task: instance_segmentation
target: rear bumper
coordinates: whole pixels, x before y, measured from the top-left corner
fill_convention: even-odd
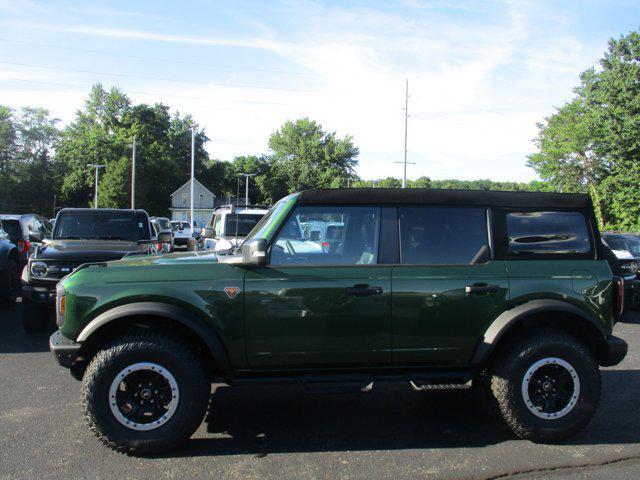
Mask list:
[[[80,343],[76,343],[66,338],[58,331],[57,331],[51,335],[49,342],[49,348],[60,365],[66,368],[70,368],[77,358],[81,345]]]
[[[628,343],[621,338],[610,335],[606,339],[606,348],[598,362],[600,365],[605,367],[617,365],[624,359],[628,351]]]

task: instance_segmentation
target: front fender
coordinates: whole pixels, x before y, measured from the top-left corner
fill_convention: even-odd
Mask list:
[[[231,368],[228,354],[226,348],[213,327],[191,312],[178,306],[156,302],[137,302],[116,307],[101,313],[82,329],[76,341],[80,343],[87,341],[93,334],[106,325],[124,318],[145,316],[146,317],[158,317],[177,322],[189,329],[204,342],[216,362],[219,371],[223,374],[230,372]]]

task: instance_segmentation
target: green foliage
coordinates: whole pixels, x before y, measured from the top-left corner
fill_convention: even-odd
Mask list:
[[[637,230],[640,217],[640,115],[640,32],[631,32],[626,36],[610,40],[607,51],[598,66],[587,70],[581,76],[581,84],[575,89],[576,97],[539,125],[539,134],[535,141],[539,151],[529,157],[529,164],[545,179],[561,191],[588,191],[591,195],[601,223],[605,227],[628,230]]]

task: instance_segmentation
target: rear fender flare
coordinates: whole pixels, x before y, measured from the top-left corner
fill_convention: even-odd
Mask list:
[[[501,339],[512,327],[533,315],[547,312],[552,313],[566,313],[577,317],[596,329],[602,335],[597,340],[596,344],[597,348],[606,347],[606,332],[602,323],[597,321],[594,317],[583,310],[572,304],[560,300],[546,299],[534,300],[524,303],[502,313],[494,320],[484,334],[483,338],[476,347],[471,363],[474,365],[480,365],[485,363]]]
[[[102,327],[110,323],[127,317],[146,316],[160,317],[177,322],[189,329],[202,340],[215,360],[220,373],[225,374],[231,370],[228,354],[219,336],[212,326],[208,325],[201,317],[181,307],[159,302],[140,302],[119,306],[102,313],[92,320],[81,332],[76,340],[79,344],[84,342]]]

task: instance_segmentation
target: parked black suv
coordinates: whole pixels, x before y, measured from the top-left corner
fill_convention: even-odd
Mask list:
[[[0,229],[0,307],[7,307],[13,305],[20,290],[19,273],[18,262],[19,264],[19,255],[17,247],[9,239],[8,235],[4,230]]]
[[[55,305],[56,283],[83,263],[100,262],[119,259],[132,252],[147,252],[150,242],[156,240],[147,213],[143,210],[90,209],[63,209],[57,215],[51,239],[44,246],[36,248],[22,274],[24,308],[22,322],[25,330],[32,332],[46,328]]]

